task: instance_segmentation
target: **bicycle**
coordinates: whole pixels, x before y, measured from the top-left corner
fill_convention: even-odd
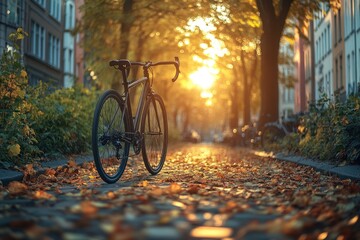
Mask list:
[[[180,64],[178,57],[175,57],[175,61],[164,61],[152,63],[151,61],[143,62],[131,62],[125,59],[109,61],[109,65],[122,72],[122,82],[124,91],[121,95],[118,91],[112,89],[105,91],[100,97],[95,108],[92,129],[92,149],[96,168],[101,178],[108,183],[114,183],[119,180],[125,169],[129,155],[131,145],[136,156],[142,152],[143,161],[148,172],[154,175],[158,174],[161,170],[164,164],[167,152],[168,140],[168,126],[165,106],[161,96],[156,93],[152,88],[152,83],[149,72],[150,68],[161,65],[174,65],[176,72],[171,82],[176,81],[180,72],[179,68]],[[135,116],[133,116],[129,92],[132,88],[140,85],[143,84],[142,90],[136,111]],[[143,77],[132,81],[127,81],[132,66],[139,66],[143,68]]]

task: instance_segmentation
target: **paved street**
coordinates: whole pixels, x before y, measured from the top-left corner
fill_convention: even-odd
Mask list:
[[[124,174],[117,184],[108,185],[99,178],[92,162],[79,165],[70,160],[67,166],[46,170],[44,174],[35,177],[32,167],[28,166],[24,171],[24,182],[13,182],[1,188],[0,203],[0,239],[202,239],[360,239],[360,185],[353,181],[323,174],[308,167],[289,162],[277,160],[260,153],[256,154],[241,148],[229,148],[218,145],[197,144],[199,145],[181,145],[170,147],[164,169],[156,176],[150,176],[143,165],[141,157],[131,159]]]

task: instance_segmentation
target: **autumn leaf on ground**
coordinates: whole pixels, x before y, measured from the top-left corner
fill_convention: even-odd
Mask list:
[[[147,187],[149,184],[147,180],[145,180],[141,182],[137,185],[140,187]]]
[[[23,170],[24,178],[24,179],[28,180],[32,177],[36,175],[36,171],[34,169],[32,164],[28,164],[26,165],[25,166]]]
[[[188,193],[193,194],[197,194],[199,192],[200,186],[197,184],[191,184],[188,188],[188,190],[187,188]]]
[[[177,193],[181,192],[182,189],[180,185],[176,183],[171,183],[171,186],[170,184],[169,189],[170,193],[176,194]]]
[[[56,199],[53,195],[42,190],[38,190],[34,193],[33,197],[36,199],[41,199],[54,200]]]
[[[67,164],[68,164],[69,167],[73,167],[73,168],[77,167],[77,165],[74,159],[70,159]]]
[[[56,174],[56,170],[51,168],[48,168],[46,169],[44,174],[48,176],[54,176]]]
[[[24,193],[28,190],[28,186],[23,183],[16,181],[12,181],[14,182],[10,182],[8,186],[8,190],[11,196],[12,195],[19,195]]]

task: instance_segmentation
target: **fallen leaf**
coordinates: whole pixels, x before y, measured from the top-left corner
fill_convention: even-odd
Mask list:
[[[188,188],[187,192],[191,194],[196,194],[198,193],[200,188],[198,184],[191,184]]]
[[[41,199],[54,200],[56,199],[53,195],[42,190],[38,190],[33,194],[35,195],[33,195],[35,199]]]
[[[349,220],[348,223],[349,225],[353,225],[358,221],[359,217],[357,216],[355,216]]]
[[[176,183],[171,183],[171,185],[169,187],[170,193],[171,193],[175,194],[181,192],[182,189],[180,185]]]
[[[97,213],[98,209],[91,201],[86,200],[86,201],[81,202],[80,207],[81,212],[85,215],[90,216],[91,216]]]
[[[8,186],[8,190],[11,196],[12,195],[19,195],[24,193],[28,190],[28,186],[23,183],[17,181],[14,181],[10,182]]]

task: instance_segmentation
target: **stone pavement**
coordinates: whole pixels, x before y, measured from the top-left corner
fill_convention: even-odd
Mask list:
[[[38,177],[30,178],[26,175],[23,183],[11,183],[4,187],[0,187],[0,239],[161,239],[328,239],[353,239],[360,238],[360,186],[352,180],[343,180],[330,174],[323,174],[308,167],[286,161],[279,161],[259,151],[213,145],[198,144],[181,146],[169,150],[168,156],[164,167],[160,174],[152,177],[145,169],[140,159],[132,158],[121,179],[116,184],[106,184],[99,179],[90,157],[75,158],[76,164],[63,161],[48,163],[53,170],[38,169]],[[20,181],[22,175],[9,176]]]
[[[348,178],[353,180],[360,181],[360,165],[353,165],[337,166],[333,165],[323,162],[317,161],[299,156],[289,155],[283,153],[279,153],[274,156],[277,159],[296,163],[300,165],[308,166],[312,167],[317,170],[326,173],[333,174],[345,179]],[[0,180],[3,184],[7,184],[11,181],[21,181],[23,177],[23,173],[18,171],[3,169],[0,168]],[[42,173],[46,168],[55,168],[59,166],[65,166],[68,160],[64,159],[60,160],[52,161],[42,163],[40,168],[36,169],[38,173]],[[78,156],[74,158],[75,162],[79,165],[86,161],[92,161],[93,159],[91,155],[87,156]],[[250,151],[255,154],[260,155],[257,151]]]

